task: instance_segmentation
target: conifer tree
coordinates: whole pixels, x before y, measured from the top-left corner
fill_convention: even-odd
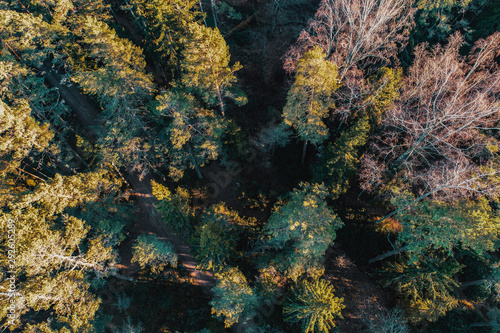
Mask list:
[[[196,22],[201,14],[194,10],[198,0],[155,0],[151,1],[139,0],[132,0],[133,11],[139,16],[139,23],[146,32],[145,39],[150,48],[159,56],[163,63],[173,67],[178,66],[181,52],[185,48],[191,37],[189,27],[190,24]]]
[[[140,235],[135,242],[133,248],[133,255],[131,261],[132,263],[137,262],[142,269],[149,267],[153,273],[159,273],[168,265],[176,268],[178,259],[171,243],[167,243],[161,240],[156,235]]]
[[[328,129],[323,121],[329,114],[329,109],[334,106],[332,95],[339,85],[337,81],[337,69],[334,64],[325,60],[325,55],[321,48],[317,47],[312,50],[305,53],[298,63],[295,81],[288,93],[287,102],[283,110],[283,119],[286,124],[293,127],[304,142],[304,147],[302,159],[302,163],[304,163],[307,143],[310,142],[316,145],[320,144],[329,136]]]
[[[223,319],[226,328],[230,327],[239,321],[237,319],[244,317],[245,313],[251,312],[258,304],[258,299],[253,290],[249,287],[245,276],[240,272],[238,268],[229,268],[227,271],[216,274],[217,280],[216,284],[213,290],[214,295],[213,299],[210,303],[212,307],[212,314],[221,319]]]
[[[199,168],[209,161],[217,159],[222,149],[222,143],[221,138],[226,128],[226,122],[211,111],[202,108],[198,106],[193,96],[180,91],[174,90],[165,93],[157,97],[158,104],[156,108],[157,116],[164,125],[160,133],[160,138],[164,152],[169,158],[170,177],[176,181],[182,178],[184,174],[184,170],[189,167],[195,169],[199,178],[202,178]]]
[[[339,298],[334,295],[334,289],[327,280],[319,279],[312,280],[314,281],[303,280],[291,290],[292,295],[289,300],[285,305],[283,311],[285,315],[285,320],[294,323],[299,323],[301,327],[301,332],[305,333],[320,332],[329,333],[335,325],[333,320],[338,318],[342,319],[341,310],[346,307],[343,304],[343,298]]]
[[[235,73],[243,67],[237,62],[232,66],[229,65],[230,59],[229,49],[223,37],[217,28],[213,29],[193,22],[189,27],[191,39],[182,53],[183,59],[181,64],[182,68],[182,76],[181,80],[183,85],[192,91],[204,101],[208,106],[218,106],[223,117],[226,109],[225,100],[228,98],[232,99],[237,105],[242,105],[246,104],[247,100],[246,96],[233,85],[237,81]]]
[[[305,272],[314,277],[322,274],[323,268],[322,259],[326,250],[336,237],[335,231],[343,225],[342,223],[324,201],[328,194],[324,185],[302,183],[300,189],[295,189],[291,194],[288,202],[277,207],[264,228],[264,232],[269,238],[264,242],[267,247],[280,251],[279,257],[275,260],[277,265],[287,276],[295,280]]]

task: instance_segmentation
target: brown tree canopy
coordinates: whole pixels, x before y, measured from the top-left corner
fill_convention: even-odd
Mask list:
[[[424,44],[416,47],[414,63],[409,69],[400,96],[384,116],[380,135],[373,140],[369,153],[365,155],[362,161],[361,179],[363,187],[369,190],[394,178],[404,179],[411,186],[422,190],[424,194],[435,196],[439,194],[442,199],[450,199],[458,196],[468,196],[497,193],[498,151],[500,146],[497,131],[500,122],[498,95],[500,91],[500,72],[494,58],[500,54],[500,33],[496,33],[488,38],[477,42],[467,57],[459,54],[464,41],[459,33],[451,37],[446,45],[429,50],[428,45]]]

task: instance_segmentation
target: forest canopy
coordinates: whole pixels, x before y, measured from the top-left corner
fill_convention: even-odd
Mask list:
[[[496,0],[199,0],[0,0],[0,330],[26,333],[137,332],[496,332],[500,324],[500,130],[500,3]]]

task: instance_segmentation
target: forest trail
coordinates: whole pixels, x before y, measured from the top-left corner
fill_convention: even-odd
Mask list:
[[[209,272],[205,272],[196,268],[197,264],[192,252],[192,245],[176,235],[170,228],[161,221],[160,215],[154,206],[155,199],[152,194],[151,179],[150,175],[140,180],[138,175],[133,173],[125,173],[124,177],[135,194],[135,203],[140,212],[136,226],[141,228],[141,230],[155,233],[158,236],[167,238],[174,246],[180,263],[185,267],[194,281],[207,295],[211,296],[211,290],[215,282],[214,276]],[[45,77],[48,84],[53,87],[57,88],[61,96],[74,112],[85,129],[91,140],[95,141],[95,135],[91,127],[99,126],[97,120],[100,118],[100,111],[89,98],[81,93],[76,84],[61,84],[62,75],[51,68],[50,62],[46,62],[41,69],[42,73]]]

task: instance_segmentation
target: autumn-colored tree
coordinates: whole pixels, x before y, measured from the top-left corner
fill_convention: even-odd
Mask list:
[[[343,299],[335,296],[333,287],[328,281],[321,279],[314,279],[313,281],[303,280],[293,287],[291,291],[292,295],[289,300],[285,305],[283,309],[285,316],[285,320],[292,323],[298,323],[301,327],[301,332],[305,333],[320,332],[328,333],[335,326],[334,320],[339,318],[343,319],[340,311],[346,307],[343,303]]]
[[[499,106],[495,96],[498,92],[500,79],[494,58],[500,52],[500,32],[484,40],[478,41],[468,57],[461,56],[459,51],[464,42],[460,35],[454,35],[446,46],[434,48],[431,52],[425,45],[418,46],[415,53],[415,59],[403,84],[404,88],[400,96],[382,118],[383,132],[371,145],[371,151],[362,158],[361,178],[363,189],[372,190],[392,179],[405,179],[405,183],[420,191],[416,196],[419,200],[429,197],[451,200],[455,198],[479,196],[485,194],[496,195],[498,189],[495,185],[498,167],[497,162],[498,141],[491,133],[490,129],[494,128],[498,122]]]
[[[184,86],[189,89],[202,99],[208,106],[218,106],[223,117],[226,109],[225,100],[228,98],[232,99],[237,105],[243,105],[247,103],[247,97],[236,87],[232,86],[237,81],[235,73],[243,67],[237,62],[232,66],[229,65],[230,57],[229,49],[223,37],[217,28],[213,29],[193,22],[189,27],[191,39],[182,53],[183,59],[181,63],[182,71],[181,81]]]
[[[283,110],[283,119],[286,124],[293,127],[298,133],[299,137],[304,141],[304,147],[302,157],[302,163],[304,163],[307,144],[309,142],[315,145],[321,144],[329,135],[328,129],[322,120],[329,116],[329,109],[334,106],[333,93],[338,87],[337,76],[337,69],[335,65],[325,60],[325,55],[321,48],[317,47],[312,50],[305,53],[299,61],[297,65],[297,71],[294,83],[290,89],[287,96],[287,103]]]
[[[365,67],[369,64],[375,62],[384,62],[396,56],[399,48],[405,43],[408,30],[411,26],[413,13],[412,7],[412,1],[384,0],[380,1],[376,0],[322,0],[314,17],[309,23],[308,28],[301,33],[298,39],[285,56],[285,70],[294,72],[298,61],[305,52],[316,46],[321,47],[325,54],[323,59],[332,61],[338,68],[340,81],[343,81],[348,71],[355,66]]]
[[[275,259],[277,267],[288,277],[295,280],[305,272],[311,276],[317,276],[322,274],[323,268],[322,262],[324,253],[336,237],[335,231],[343,225],[341,221],[327,205],[324,201],[328,194],[324,185],[302,183],[300,189],[296,189],[291,193],[288,201],[276,207],[264,229],[264,233],[268,237],[265,241],[265,246],[278,251],[280,255]]]

